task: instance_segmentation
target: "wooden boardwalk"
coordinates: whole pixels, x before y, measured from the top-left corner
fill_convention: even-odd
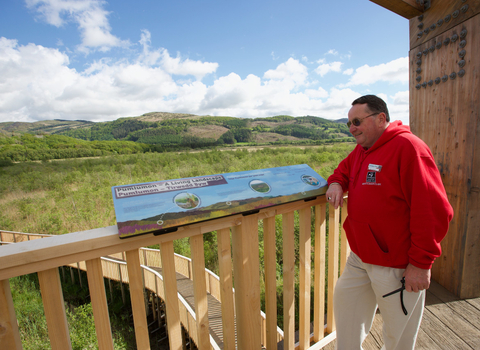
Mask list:
[[[223,330],[221,310],[221,303],[209,293],[207,293],[208,310],[208,314],[210,334],[214,339],[219,347],[223,350]],[[177,281],[177,290],[193,310],[195,310],[194,294],[193,281],[187,277],[179,273],[176,273]],[[162,274],[162,269],[157,267],[149,267]]]
[[[417,340],[416,346],[415,350],[480,350],[480,298],[461,300],[456,297],[436,282],[432,282],[431,286],[427,292],[426,303],[426,307]],[[377,313],[372,329],[363,344],[364,350],[375,350],[380,349],[383,344],[382,329],[382,319],[381,314]],[[333,350],[335,342],[333,342],[323,349],[329,350]]]

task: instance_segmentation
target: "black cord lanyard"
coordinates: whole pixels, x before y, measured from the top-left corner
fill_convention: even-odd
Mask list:
[[[403,300],[403,292],[405,289],[405,279],[404,276],[401,280],[402,285],[403,286],[391,292],[384,295],[383,294],[383,298],[387,297],[396,293],[400,292],[400,298],[402,309],[404,314],[407,315],[408,313],[405,307]]]

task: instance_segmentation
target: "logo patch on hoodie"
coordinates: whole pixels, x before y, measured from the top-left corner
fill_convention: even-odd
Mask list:
[[[367,175],[366,182],[369,183],[376,183],[376,172],[374,171],[369,171],[368,173],[367,171]]]

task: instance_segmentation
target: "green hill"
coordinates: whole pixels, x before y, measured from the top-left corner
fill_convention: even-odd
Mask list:
[[[254,119],[223,116],[205,116],[160,112],[153,112],[136,117],[120,118],[114,121],[100,122],[58,120],[42,121],[32,123],[20,122],[0,123],[0,159],[9,159],[13,161],[80,157],[124,153],[133,153],[149,151],[157,152],[186,149],[207,148],[237,144],[262,145],[269,144],[301,144],[346,141],[351,141],[351,135],[345,123],[312,116],[303,116],[295,117],[283,115]]]

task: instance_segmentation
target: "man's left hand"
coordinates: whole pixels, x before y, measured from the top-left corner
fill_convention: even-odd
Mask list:
[[[403,275],[405,278],[405,290],[408,292],[417,292],[421,290],[425,290],[429,288],[430,284],[431,274],[431,269],[422,269],[415,266],[409,263]]]

